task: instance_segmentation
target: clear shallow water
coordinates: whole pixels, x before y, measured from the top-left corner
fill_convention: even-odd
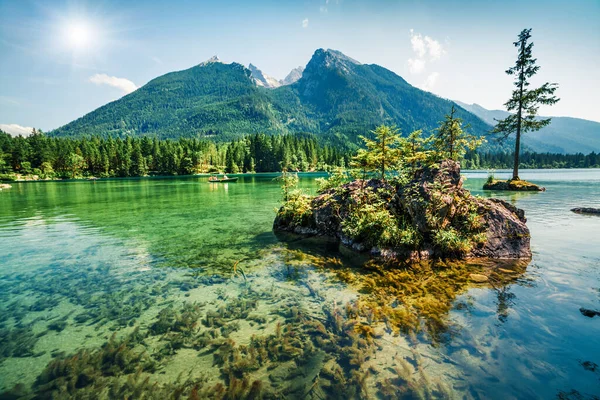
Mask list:
[[[55,183],[51,182],[17,184],[0,195],[0,393],[22,383],[14,392],[26,398],[34,393],[78,393],[89,388],[104,396],[135,397],[144,391],[144,378],[172,394],[175,382],[193,381],[199,393],[218,395],[220,383],[230,395],[250,397],[256,381],[275,397],[300,398],[350,397],[392,398],[415,393],[437,398],[447,392],[458,398],[553,398],[562,395],[600,396],[600,360],[600,317],[586,318],[578,308],[600,309],[600,218],[570,213],[570,207],[600,205],[600,171],[588,170],[523,171],[521,177],[546,186],[546,193],[493,193],[525,209],[531,231],[534,257],[524,272],[508,273],[492,281],[493,285],[455,284],[445,303],[426,310],[432,295],[425,289],[406,300],[401,296],[390,302],[391,309],[410,303],[421,321],[415,335],[391,325],[399,320],[369,312],[373,293],[363,289],[366,279],[353,268],[352,255],[346,257],[325,246],[279,242],[270,229],[280,192],[273,175],[242,176],[237,184],[207,184],[205,178],[155,179]],[[125,352],[110,359],[105,343],[114,332],[118,341],[137,329],[143,339],[130,339],[122,348],[143,358]],[[56,367],[48,374],[47,364],[61,359],[88,348],[83,379],[81,362],[70,359],[72,373]],[[478,195],[492,195],[480,189],[488,173],[466,171],[466,186]],[[300,185],[314,191],[314,175],[304,175]],[[250,355],[260,347],[271,349],[267,355]],[[111,362],[96,362],[93,355],[100,353]],[[120,392],[109,392],[110,385],[119,387]],[[106,367],[120,364],[116,371]]]

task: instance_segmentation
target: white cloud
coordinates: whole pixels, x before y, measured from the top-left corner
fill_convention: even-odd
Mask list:
[[[427,46],[428,53],[432,60],[436,60],[440,58],[445,52],[443,49],[441,44],[437,41],[433,39],[426,35],[424,39]]]
[[[120,78],[112,76],[108,76],[107,74],[95,74],[89,78],[89,81],[98,85],[108,85],[117,88],[121,90],[127,94],[132,92],[138,88],[133,82],[129,80],[124,78]]]
[[[409,67],[410,72],[414,74],[418,74],[422,72],[425,66],[425,61],[422,59],[414,59],[410,58],[408,61]]]
[[[320,9],[319,9],[321,13],[327,13],[328,11],[328,10],[327,6],[322,5],[321,7],[320,5]]]
[[[425,43],[421,35],[422,34],[415,34],[413,29],[410,30],[411,38],[411,43],[413,51],[417,54],[417,56],[421,58],[425,56],[426,52],[427,52]]]
[[[302,20],[302,26],[303,28],[307,28],[309,24],[309,21],[307,17],[306,19]]]
[[[445,51],[440,43],[428,36],[423,37],[420,33],[416,33],[413,29],[410,29],[410,37],[412,49],[415,54],[416,58],[409,58],[408,61],[409,71],[413,74],[418,74],[424,71],[427,61],[435,61],[441,58]],[[430,75],[431,78],[436,73]],[[436,77],[432,78],[435,82]]]
[[[439,77],[439,73],[437,72],[433,72],[427,77],[425,81],[421,86],[422,89],[430,92],[435,85]]]
[[[9,134],[13,136],[17,136],[21,135],[23,136],[27,136],[31,135],[33,128],[31,127],[27,127],[21,126],[17,124],[0,124],[0,130]]]
[[[153,56],[152,59],[155,63],[159,64],[163,64],[163,62],[159,57]]]

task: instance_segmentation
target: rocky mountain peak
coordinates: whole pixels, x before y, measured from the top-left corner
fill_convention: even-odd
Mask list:
[[[199,66],[203,66],[208,65],[214,63],[222,63],[222,62],[217,55],[215,55],[213,56],[207,60],[199,64]]]
[[[294,83],[299,80],[302,76],[304,71],[304,67],[300,66],[299,67],[292,69],[288,75],[282,80],[279,82],[283,85],[289,85]]]
[[[361,64],[357,61],[345,55],[339,51],[330,49],[324,50],[323,48],[316,50],[303,73],[303,77],[307,77],[309,78],[321,75],[330,71],[336,70],[341,72],[344,74],[348,74],[356,66]]]
[[[273,89],[281,86],[281,83],[276,79],[263,73],[263,72],[251,63],[247,66],[251,73],[251,76],[257,85],[260,86]]]

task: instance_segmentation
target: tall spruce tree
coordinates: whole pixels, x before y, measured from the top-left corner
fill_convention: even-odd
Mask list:
[[[529,89],[529,79],[537,73],[540,67],[536,63],[537,59],[533,58],[532,52],[533,42],[529,43],[531,36],[531,29],[523,29],[520,34],[517,41],[513,43],[518,49],[518,55],[515,65],[505,72],[509,75],[515,75],[514,88],[511,98],[505,104],[507,111],[511,113],[507,118],[497,121],[494,132],[501,135],[502,139],[505,139],[514,133],[516,134],[513,173],[512,180],[518,180],[521,135],[529,131],[536,131],[550,124],[551,118],[541,119],[536,117],[540,105],[552,105],[560,100],[554,94],[558,88],[558,84],[548,82],[535,89]]]

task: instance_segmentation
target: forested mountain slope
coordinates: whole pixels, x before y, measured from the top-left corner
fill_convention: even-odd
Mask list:
[[[364,134],[381,123],[395,124],[406,134],[419,128],[430,134],[450,110],[452,102],[412,86],[395,73],[377,65],[362,64],[337,51],[319,49],[313,55],[299,80],[292,84],[272,89],[257,86],[248,69],[237,63],[226,64],[213,59],[183,71],[174,72],[158,77],[129,95],[103,106],[72,122],[53,131],[51,135],[76,137],[94,135],[105,137],[154,136],[161,138],[194,137],[209,137],[221,142],[254,133],[280,134],[289,133],[314,133],[324,142],[345,144],[356,143],[358,134]],[[475,134],[484,134],[489,131],[490,126],[469,112],[459,108],[458,114]]]

